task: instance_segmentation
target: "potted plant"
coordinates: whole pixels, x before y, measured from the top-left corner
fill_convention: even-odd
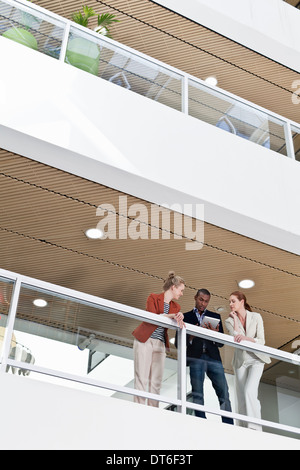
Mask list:
[[[72,65],[95,75],[97,76],[100,59],[100,50],[97,44],[90,40],[80,37],[74,37],[69,39],[66,54],[66,62]],[[105,35],[110,37],[110,32],[108,28],[112,23],[119,21],[115,17],[115,15],[107,14],[98,15],[98,24],[95,29],[99,34]],[[82,12],[73,13],[72,18],[74,22],[88,28],[89,19],[97,14],[95,12],[90,6],[83,6]]]
[[[82,37],[71,37],[68,42],[65,61],[70,64],[78,68],[93,74],[97,76],[100,57],[100,51],[98,46],[93,42],[89,40]],[[87,6],[83,6],[83,13],[79,12],[72,14],[72,20],[78,24],[79,24],[87,28],[90,17],[95,16],[95,13],[93,9]]]
[[[4,32],[2,36],[15,41],[35,50],[39,49],[38,48],[38,44],[35,36],[28,30],[32,29],[33,25],[42,21],[31,14],[21,10],[19,10],[20,16],[20,23],[23,27],[13,27]]]

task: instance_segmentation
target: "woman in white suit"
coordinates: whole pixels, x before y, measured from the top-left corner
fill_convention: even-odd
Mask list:
[[[238,413],[261,419],[261,407],[258,398],[258,389],[265,363],[271,363],[270,357],[265,354],[257,352],[249,352],[239,348],[235,348],[232,365],[235,373],[236,392],[238,408]],[[264,345],[265,341],[263,321],[260,314],[252,311],[247,302],[245,295],[239,291],[235,291],[230,296],[230,307],[231,311],[228,318],[225,323],[228,330],[236,342],[246,341],[255,342]],[[261,430],[261,426],[249,422],[247,426],[252,429]],[[241,427],[246,425],[242,422],[240,422]]]

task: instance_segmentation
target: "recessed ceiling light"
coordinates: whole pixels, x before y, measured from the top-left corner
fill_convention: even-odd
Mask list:
[[[221,306],[216,308],[217,312],[222,312],[226,309],[225,308]]]
[[[240,286],[238,287],[245,288],[245,289],[252,288],[255,284],[256,283],[252,280],[248,279],[244,279],[244,280],[239,281],[238,285]]]
[[[87,230],[86,230],[85,234],[88,238],[93,239],[101,239],[103,237],[104,233],[102,230],[95,228],[91,228]]]
[[[47,306],[47,301],[46,301],[43,299],[35,299],[33,302],[34,305],[38,307],[43,307]]]
[[[210,76],[205,79],[205,83],[206,83],[212,86],[216,86],[218,82],[217,78],[214,76]]]

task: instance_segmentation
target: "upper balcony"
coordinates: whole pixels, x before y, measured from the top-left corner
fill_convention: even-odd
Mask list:
[[[206,215],[209,222],[297,253],[297,238],[300,233],[298,222],[291,215],[298,212],[297,184],[299,171],[300,128],[297,122],[288,119],[168,65],[34,5],[19,1],[6,0],[0,2],[1,50],[7,64],[2,76],[7,95],[2,97],[1,124],[6,129],[13,129],[25,136],[30,136],[86,156],[135,176],[137,181],[143,178],[143,185],[135,185],[104,171],[102,166],[101,183],[132,194],[133,187],[136,195],[159,204],[184,198],[192,202],[201,200],[206,203]],[[237,199],[224,185],[224,180],[229,181],[231,168],[239,168],[242,154],[249,181],[255,181],[257,192],[255,201],[252,194],[245,194],[243,180],[235,182],[235,191],[243,196]],[[156,165],[164,165],[166,172],[173,159],[178,163],[184,154],[185,168],[178,174],[174,174],[168,188],[159,196],[153,189],[155,184],[160,188],[166,183],[162,173],[155,170]],[[67,167],[67,158],[46,159],[45,149],[36,159],[92,179],[98,175],[93,169],[88,173],[86,164],[76,171],[74,161]],[[202,181],[200,187],[189,182],[195,165],[205,167],[207,174],[213,174],[217,193],[208,182]],[[25,151],[26,146],[3,134],[2,147],[34,158],[33,149]],[[272,236],[268,237],[265,225],[272,228]],[[296,92],[293,97],[296,109],[299,98]],[[224,217],[225,212],[236,215],[232,217]],[[21,79],[18,70],[26,70]],[[28,91],[23,93],[19,83]],[[139,158],[142,147],[144,159]],[[264,170],[257,173],[257,165]],[[278,231],[278,236],[274,235],[274,226]],[[283,173],[287,181],[282,184]],[[128,120],[128,108],[132,111]],[[251,222],[256,219],[256,228]]]
[[[112,13],[120,21],[109,28],[115,40],[156,60],[203,80],[210,76],[216,76],[218,80],[218,87],[273,112],[299,123],[299,106],[291,106],[291,98],[299,87],[294,88],[295,83],[299,78],[300,66],[299,51],[300,37],[299,32],[300,12],[282,0],[228,0],[224,2],[220,0],[191,0],[183,2],[182,0],[110,0],[100,1],[88,0],[84,3],[90,6],[98,13]],[[54,2],[50,0],[34,0],[35,4],[71,20],[74,13],[82,9],[82,0],[74,0],[70,2]],[[97,16],[89,18],[88,27],[93,30],[97,24]]]
[[[300,160],[300,124],[292,121],[250,102],[195,77],[154,59],[85,28],[34,5],[26,6],[21,2],[9,0],[0,0],[1,23],[1,35],[56,59],[60,60],[103,79],[201,120],[226,131],[293,159]],[[300,101],[297,92],[291,99],[295,105]]]

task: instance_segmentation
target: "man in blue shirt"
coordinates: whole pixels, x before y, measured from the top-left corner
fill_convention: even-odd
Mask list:
[[[228,387],[219,351],[219,348],[225,346],[221,343],[190,335],[187,335],[187,364],[190,368],[190,378],[192,389],[192,394],[193,402],[202,405],[204,404],[204,395],[203,386],[206,373],[207,374],[217,395],[221,409],[225,411],[232,411],[229,395]],[[184,314],[184,322],[218,331],[224,333],[220,315],[207,310],[211,295],[207,289],[202,288],[198,290],[195,296],[195,308]],[[216,318],[220,320],[216,328],[213,328],[209,323],[205,321],[205,316]],[[233,424],[232,418],[222,417],[223,423]],[[204,412],[195,410],[195,415],[204,418],[206,417]]]

